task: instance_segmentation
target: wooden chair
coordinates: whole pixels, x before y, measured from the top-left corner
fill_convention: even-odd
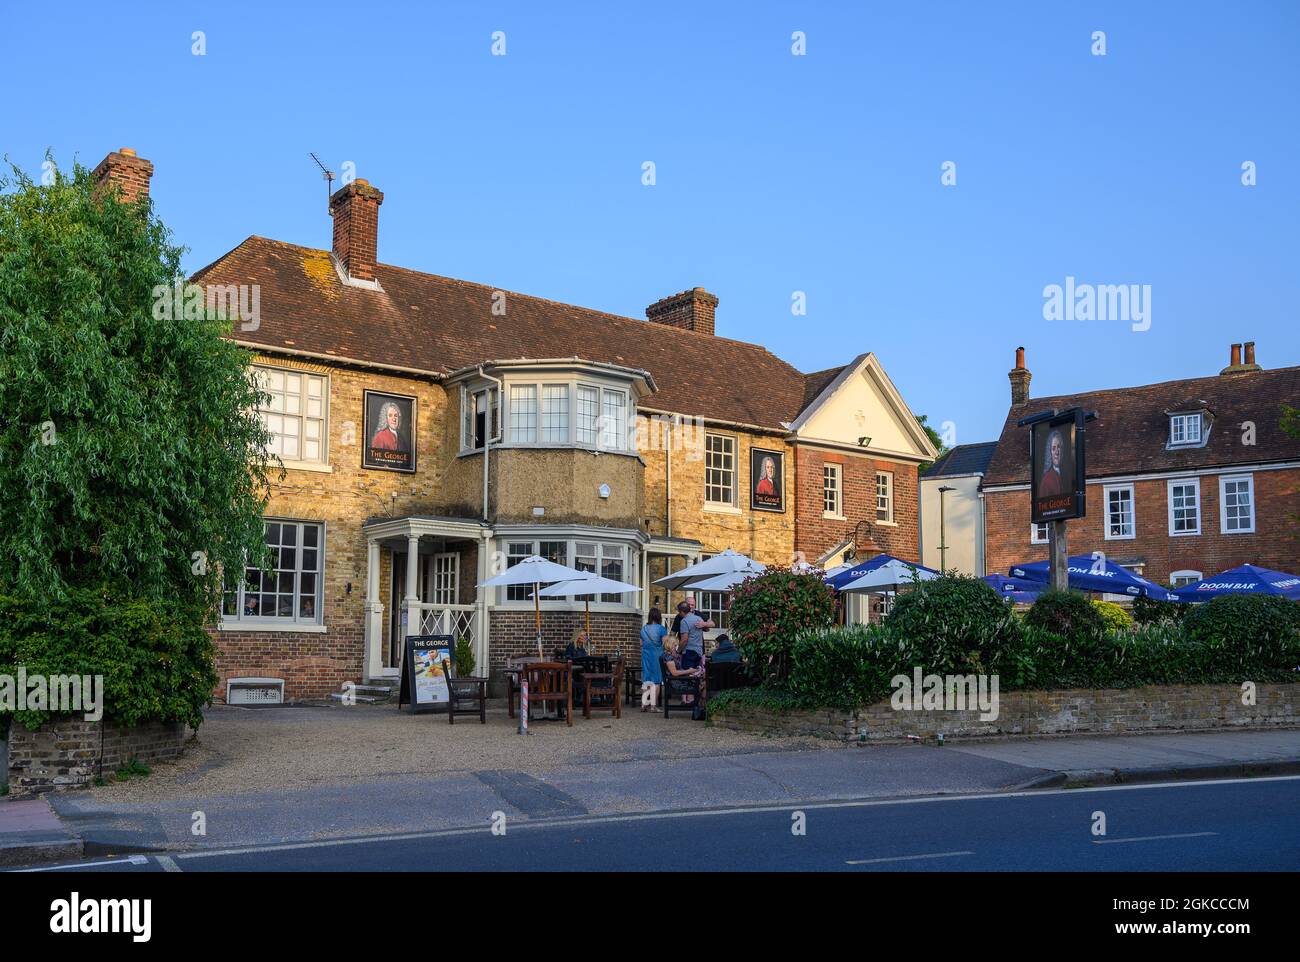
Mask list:
[[[528,686],[529,705],[552,703],[564,707],[567,726],[571,727],[573,706],[572,689],[572,665],[567,662],[535,662],[524,665],[523,670]]]
[[[484,676],[462,676],[452,677],[450,664],[443,658],[444,676],[447,680],[449,696],[448,705],[448,716],[449,724],[453,724],[461,703],[470,703],[476,706],[481,724],[486,724],[486,707],[488,678]],[[475,710],[471,708],[461,712],[467,714]]]
[[[669,670],[667,656],[661,656],[660,661],[663,683],[661,691],[664,719],[668,718],[671,711],[684,711],[693,713],[696,707],[704,705],[706,685],[704,677],[674,677]],[[693,695],[695,699],[690,703],[682,702],[682,696]],[[673,698],[678,698],[678,704],[672,704]]]
[[[585,679],[588,673],[609,673],[611,669],[611,659],[607,656],[590,655],[568,659],[572,665],[574,674],[573,678],[574,700],[579,704],[583,703],[585,683]]]
[[[613,660],[613,672],[589,672],[584,675],[583,717],[590,719],[594,701],[605,703],[593,706],[600,710],[610,710],[614,718],[621,718],[622,703],[620,698],[624,669],[624,659],[620,657]]]

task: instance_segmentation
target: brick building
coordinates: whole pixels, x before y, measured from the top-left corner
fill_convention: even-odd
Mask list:
[[[1231,345],[1229,364],[1216,375],[1133,387],[1031,399],[1023,349],[1018,349],[1016,366],[1010,373],[1012,402],[994,454],[980,483],[987,572],[1006,573],[1011,565],[1048,557],[1046,525],[1031,525],[1028,428],[1017,427],[1018,420],[1045,410],[1081,407],[1098,415],[1087,427],[1086,518],[1069,521],[1068,546],[1072,555],[1103,551],[1112,560],[1159,584],[1189,583],[1246,562],[1284,571],[1300,571],[1300,441],[1281,430],[1283,405],[1300,406],[1300,366],[1266,370],[1256,363],[1254,342]]]
[[[269,400],[262,414],[284,472],[271,488],[265,528],[277,559],[274,573],[251,571],[228,588],[222,621],[215,627],[222,698],[232,679],[282,680],[286,699],[323,696],[349,681],[394,679],[405,635],[435,631],[471,639],[479,665],[497,671],[506,657],[532,647],[534,605],[527,589],[477,589],[489,574],[532,553],[644,586],[641,596],[601,596],[590,603],[597,651],[634,651],[646,608],[680,600],[651,584],[655,578],[729,546],[769,564],[828,557],[875,543],[907,559],[917,557],[917,466],[936,453],[874,355],[863,354],[844,366],[806,376],[759,346],[715,334],[717,297],[698,287],[650,304],[642,321],[379,263],[380,190],[359,179],[332,194],[330,251],[252,236],[191,278],[209,293],[256,288],[261,306],[257,323],[235,323],[231,337],[249,349]],[[544,600],[543,624],[547,642],[566,643],[583,618],[583,600]],[[147,194],[152,165],[123,150],[100,166],[101,178],[128,177],[130,190]],[[700,605],[725,623],[722,595],[705,595]]]

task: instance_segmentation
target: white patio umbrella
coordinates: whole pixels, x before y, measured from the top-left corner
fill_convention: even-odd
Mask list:
[[[585,595],[585,618],[586,630],[590,635],[590,595],[595,594],[623,594],[642,591],[638,586],[601,576],[590,574],[588,577],[571,581],[560,582],[537,591],[537,595],[545,597],[563,597],[573,595]]]
[[[742,570],[716,575],[700,581],[695,581],[688,586],[691,590],[700,592],[711,591],[727,592],[732,590],[750,577],[754,577],[763,573],[761,570]]]
[[[479,587],[493,587],[519,585],[532,585],[534,589],[536,635],[539,653],[542,657],[540,601],[538,595],[541,585],[565,581],[584,580],[589,577],[590,573],[555,563],[540,556],[528,556],[506,570],[506,571],[479,584]]]
[[[896,591],[899,587],[909,585],[917,581],[926,581],[941,577],[937,573],[896,560],[891,560],[840,588],[840,592],[873,592]]]
[[[669,590],[678,590],[684,588],[696,588],[695,582],[703,581],[715,576],[739,572],[746,572],[746,576],[761,574],[766,570],[766,566],[750,558],[731,549],[726,550],[708,559],[656,580],[654,584],[663,586]]]

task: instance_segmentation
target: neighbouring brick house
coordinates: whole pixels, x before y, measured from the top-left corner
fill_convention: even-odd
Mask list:
[[[1255,362],[1254,342],[1231,346],[1229,365],[1216,375],[1133,387],[1031,399],[1023,349],[1018,349],[1016,366],[1010,373],[1012,401],[997,447],[979,487],[984,504],[985,555],[988,572],[1006,573],[1010,566],[1048,557],[1046,525],[1031,525],[1028,428],[1017,427],[1018,420],[1048,409],[1083,408],[1098,415],[1087,427],[1087,517],[1068,522],[1068,548],[1072,555],[1103,551],[1112,560],[1157,583],[1189,583],[1246,562],[1284,571],[1300,571],[1300,441],[1281,430],[1283,405],[1300,406],[1300,366],[1266,370]]]
[[[274,573],[251,571],[228,591],[222,622],[213,628],[222,683],[251,678],[282,680],[286,699],[324,696],[345,682],[395,679],[404,636],[433,631],[471,639],[479,665],[498,672],[505,658],[533,646],[533,604],[529,589],[477,589],[495,570],[533,554],[644,586],[640,596],[601,596],[590,603],[596,650],[634,653],[645,609],[681,600],[651,584],[656,577],[729,547],[770,564],[835,556],[859,543],[917,557],[917,465],[934,457],[933,447],[872,353],[841,367],[805,376],[761,346],[715,335],[716,297],[698,287],[651,304],[641,321],[380,263],[377,257],[381,192],[360,179],[332,194],[333,249],[321,250],[253,236],[191,278],[209,291],[257,285],[261,307],[257,324],[237,323],[231,337],[251,350],[269,401],[262,413],[285,471],[271,488],[266,530],[277,560]],[[564,644],[582,621],[584,604],[577,598],[542,602],[546,644]],[[101,177],[130,176],[132,190],[147,193],[152,166],[123,150],[101,165]],[[704,595],[700,606],[725,621],[722,595]]]

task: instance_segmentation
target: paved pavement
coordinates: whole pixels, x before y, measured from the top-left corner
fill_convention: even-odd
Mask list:
[[[67,831],[83,839],[87,858],[127,852],[210,850],[366,836],[482,828],[500,813],[511,823],[562,818],[604,817],[762,805],[787,806],[814,802],[1008,792],[1022,788],[1187,777],[1300,772],[1300,730],[1128,736],[1025,739],[951,743],[946,747],[910,745],[783,750],[783,743],[772,739],[765,749],[672,757],[587,756],[534,771],[500,767],[412,774],[358,776],[290,788],[237,791],[205,791],[202,781],[128,799],[109,793],[85,791],[48,796]],[[0,800],[0,840],[14,806],[32,804]]]
[[[506,820],[504,833],[494,834],[487,825],[454,832],[187,852],[100,861],[73,867],[105,872],[286,871],[426,871],[432,866],[453,866],[463,870],[639,871],[670,868],[811,871],[962,871],[1041,870],[1101,872],[1160,871],[1295,871],[1300,868],[1300,776],[1227,781],[1191,782],[918,799],[820,803],[795,811],[785,806],[630,816],[582,817],[528,823]],[[1099,813],[1105,815],[1104,834],[1096,834]],[[801,812],[803,833],[792,830]]]
[[[39,861],[75,858],[83,853],[82,841],[55,814],[44,798],[29,799],[0,799],[0,866],[16,865]]]

